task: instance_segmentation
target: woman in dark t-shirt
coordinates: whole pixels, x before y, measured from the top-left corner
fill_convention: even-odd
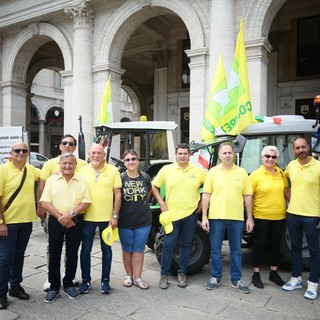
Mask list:
[[[143,267],[145,246],[150,232],[152,219],[148,200],[151,192],[151,184],[150,177],[145,173],[138,172],[138,166],[139,162],[138,155],[134,150],[129,150],[124,153],[124,163],[127,169],[125,173],[121,174],[122,182],[122,199],[118,225],[123,254],[123,262],[126,273],[123,284],[126,287],[131,287],[133,284],[142,289],[148,289],[149,285],[141,279],[141,275]]]

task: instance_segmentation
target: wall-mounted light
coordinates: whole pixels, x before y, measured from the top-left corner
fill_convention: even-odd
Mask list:
[[[185,52],[185,51],[190,49],[191,47],[189,35],[187,32],[187,39],[183,40],[183,46],[182,44],[183,49],[182,62],[181,83],[182,88],[190,88],[190,69],[189,67],[190,59]]]
[[[182,70],[181,77],[182,84],[182,88],[189,88],[190,86],[190,70],[189,68],[185,68],[187,69]]]
[[[54,116],[58,118],[60,115],[60,111],[57,109],[55,109],[54,112]]]

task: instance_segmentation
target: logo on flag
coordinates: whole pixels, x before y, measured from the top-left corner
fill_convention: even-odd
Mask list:
[[[255,120],[252,109],[249,84],[244,37],[243,22],[241,18],[240,30],[238,35],[235,53],[232,65],[232,68],[229,81],[223,116],[221,123],[221,130],[227,134],[234,135],[238,133],[247,126],[255,122]]]

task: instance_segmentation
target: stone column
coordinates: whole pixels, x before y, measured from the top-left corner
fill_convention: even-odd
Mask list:
[[[26,127],[26,87],[25,83],[22,83],[13,81],[1,82],[2,100],[2,121],[1,126],[21,126]]]
[[[209,72],[210,87],[213,80],[220,53],[222,53],[226,72],[227,79],[229,78],[235,47],[235,30],[234,13],[235,9],[234,0],[213,0],[211,8],[211,13],[210,42],[210,74]]]
[[[74,43],[73,50],[74,54],[73,59],[73,79],[72,104],[69,105],[65,103],[65,112],[64,131],[77,136],[79,131],[79,115],[82,115],[83,120],[82,125],[86,143],[86,150],[92,142],[92,125],[93,103],[92,69],[93,57],[93,32],[94,12],[84,0],[83,2],[71,8],[65,9],[65,12],[73,17],[74,27]]]
[[[49,154],[49,150],[46,150],[45,147],[45,120],[40,120],[39,118],[39,153],[44,154]]]
[[[168,48],[159,46],[161,47],[153,51],[154,73],[154,107],[153,120],[168,120],[167,117],[168,112],[167,109],[167,81],[168,67],[167,69],[168,63]]]
[[[200,48],[202,49],[186,50],[187,55],[190,59],[190,65],[189,63],[190,71],[190,128],[189,141],[193,141],[193,140],[197,142],[201,141],[201,129],[204,117],[204,111],[207,104],[206,90],[204,80],[206,77],[206,68],[207,64],[206,61],[208,54],[208,48]]]
[[[32,104],[32,100],[31,100],[34,94],[30,92],[30,89],[28,89],[29,93],[26,94],[26,119],[25,123],[26,123],[25,127],[25,131],[28,133],[29,141],[28,140],[30,146],[31,140],[31,114]]]
[[[249,81],[253,111],[255,115],[267,115],[267,95],[268,61],[268,56],[272,49],[271,45],[267,39],[263,37],[263,38],[246,41],[247,66],[248,66]]]

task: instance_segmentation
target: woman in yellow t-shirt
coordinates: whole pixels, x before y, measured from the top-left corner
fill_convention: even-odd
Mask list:
[[[280,168],[276,164],[279,157],[279,150],[274,146],[265,146],[261,152],[262,160],[262,165],[258,169],[251,173],[250,178],[253,191],[253,213],[255,222],[254,233],[254,241],[252,263],[254,272],[252,277],[252,281],[255,287],[262,289],[264,286],[261,280],[260,273],[261,254],[264,250],[265,244],[269,239],[270,247],[270,260],[271,264],[270,271],[269,280],[280,286],[285,283],[280,276],[277,271],[280,260],[280,245],[285,223],[286,213],[285,190],[288,186],[288,181]]]

